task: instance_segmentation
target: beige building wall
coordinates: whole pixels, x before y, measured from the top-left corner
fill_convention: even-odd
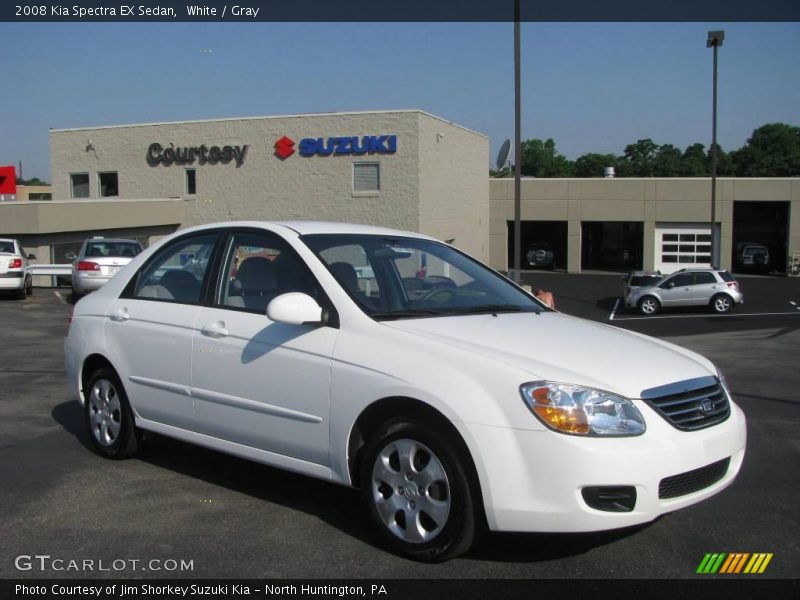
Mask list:
[[[489,139],[484,136],[425,114],[419,114],[419,231],[444,241],[453,240],[454,246],[487,263],[489,256],[489,181],[486,175],[489,155]]]
[[[708,223],[711,217],[710,194],[710,178],[612,178],[608,179],[522,179],[521,220],[554,221],[568,221],[568,272],[581,272],[581,223],[585,221],[627,221],[642,222],[644,227],[643,268],[653,269],[656,224],[681,223]],[[717,178],[716,216],[721,228],[721,268],[731,268],[734,201],[789,201],[788,254],[800,250],[800,178]],[[509,268],[507,222],[514,220],[514,179],[490,179],[490,265],[503,271]],[[776,265],[781,271],[784,265]]]

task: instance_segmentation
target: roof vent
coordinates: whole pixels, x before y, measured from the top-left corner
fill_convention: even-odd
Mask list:
[[[615,176],[615,171],[614,167],[605,167],[604,170],[603,175],[604,173],[604,178],[614,178]]]

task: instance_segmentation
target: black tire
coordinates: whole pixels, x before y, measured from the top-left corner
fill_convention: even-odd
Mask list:
[[[25,288],[25,292],[26,296],[32,296],[33,293],[32,278],[30,275],[27,280],[27,283]]]
[[[659,312],[661,308],[660,303],[656,297],[652,296],[646,296],[641,298],[638,304],[639,311],[645,315],[653,315]]]
[[[369,439],[364,450],[361,466],[361,486],[362,498],[375,530],[389,548],[401,555],[424,562],[441,562],[467,552],[479,536],[483,521],[476,512],[475,496],[478,486],[471,481],[465,458],[442,432],[428,424],[406,419],[397,419],[383,424]],[[408,443],[414,444],[416,449],[410,462],[412,466],[406,473],[402,473],[399,454],[394,451],[397,447],[408,447]],[[416,529],[407,528],[407,515],[415,516]],[[430,474],[438,472],[439,465],[444,474],[444,480]],[[442,504],[448,504],[446,515],[442,517]],[[385,480],[396,476],[396,480],[389,482]],[[397,458],[384,460],[389,455]],[[431,513],[426,512],[426,507],[431,507]]]
[[[726,294],[717,294],[711,299],[710,304],[712,310],[718,314],[725,314],[730,313],[733,309],[735,304],[732,298]]]
[[[126,393],[115,371],[105,368],[95,370],[89,379],[84,392],[84,412],[85,422],[93,447],[102,456],[111,459],[124,459],[135,455],[138,449],[138,435]]]

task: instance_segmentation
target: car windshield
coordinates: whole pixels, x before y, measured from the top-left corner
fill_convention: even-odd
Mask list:
[[[302,236],[303,240],[323,262],[343,288],[367,314],[378,320],[507,312],[541,312],[547,310],[531,296],[514,285],[501,275],[445,244],[416,238],[342,234],[316,234]]]
[[[134,257],[140,253],[142,249],[139,243],[135,242],[109,241],[98,241],[96,242],[89,242],[86,249],[85,256],[90,257]]]

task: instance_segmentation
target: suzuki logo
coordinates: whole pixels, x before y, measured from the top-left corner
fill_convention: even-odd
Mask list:
[[[294,147],[295,143],[290,137],[284,136],[277,140],[274,146],[275,148],[275,154],[282,159],[285,159],[295,153]]]

